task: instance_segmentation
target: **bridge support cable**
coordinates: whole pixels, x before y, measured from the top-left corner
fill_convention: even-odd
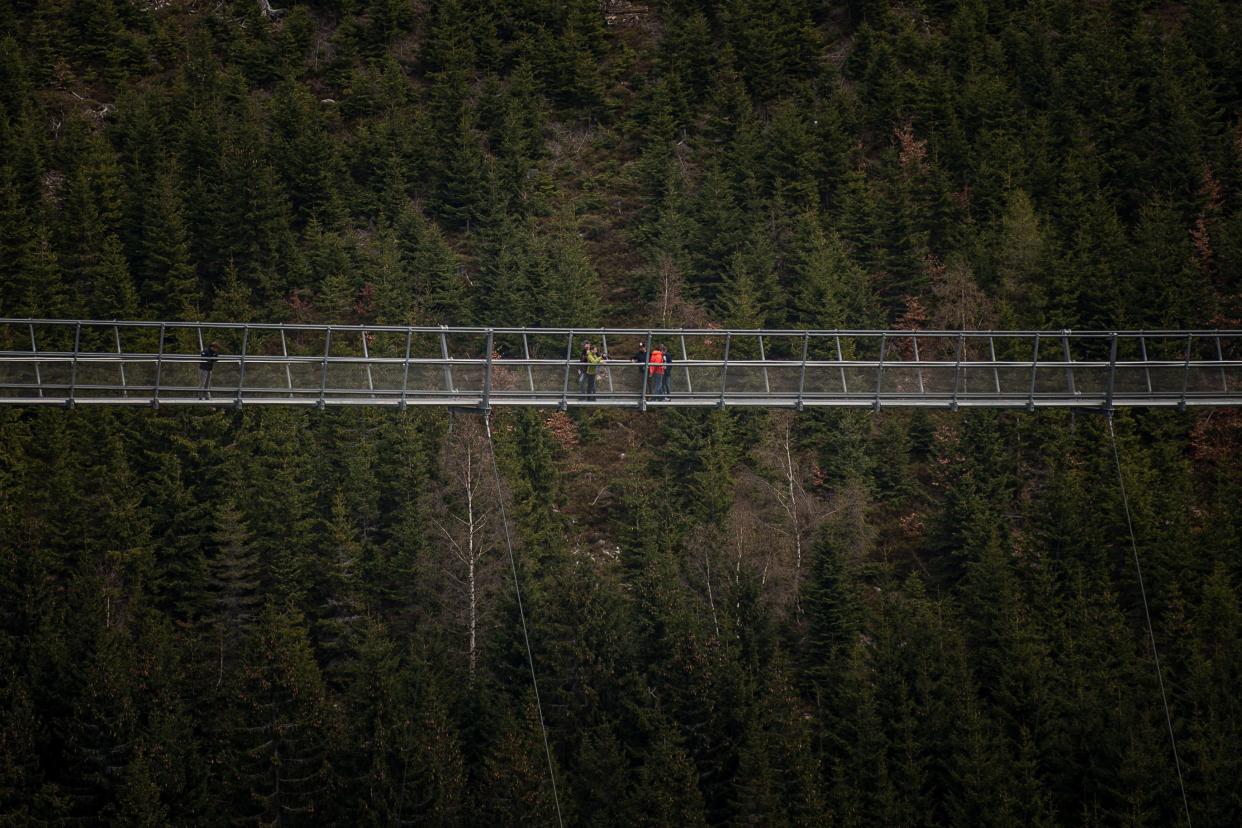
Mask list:
[[[1178,782],[1183,804],[1187,828],[1192,828],[1191,816],[1172,722],[1170,709],[1164,684],[1152,620],[1145,588],[1133,525],[1113,425],[1112,412],[1106,416],[1108,432],[1115,462],[1121,496],[1131,543],[1132,554],[1153,655],[1154,665],[1164,711]]]
[[[520,592],[520,585],[511,536],[504,503],[502,483],[495,451],[493,436],[490,426],[490,412],[485,410],[480,415],[483,419],[496,482],[497,498],[513,580],[521,627],[526,650],[548,769],[557,817],[557,824],[563,828],[563,822],[553,761],[539,691],[535,667],[528,629]]]

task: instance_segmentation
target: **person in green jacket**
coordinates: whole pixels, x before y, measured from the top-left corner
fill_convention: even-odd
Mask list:
[[[593,346],[588,346],[585,352],[585,357],[587,364],[585,368],[586,390],[586,399],[589,401],[595,401],[596,397],[596,382],[599,366],[605,361],[605,357]]]

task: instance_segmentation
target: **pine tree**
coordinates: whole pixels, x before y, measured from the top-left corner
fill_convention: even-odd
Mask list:
[[[348,682],[344,695],[349,740],[333,769],[338,785],[338,795],[347,808],[356,809],[359,822],[393,822],[397,820],[403,791],[402,752],[409,749],[404,710],[409,701],[402,679],[402,667],[399,651],[382,624],[369,619],[359,626],[356,655],[347,662]]]
[[[18,259],[18,275],[7,287],[12,293],[11,303],[13,314],[38,318],[61,318],[72,315],[77,303],[72,300],[63,280],[61,267],[45,226],[41,224],[34,228],[33,236],[22,257]]]
[[[272,105],[272,152],[275,166],[283,182],[297,220],[302,226],[314,216],[327,227],[334,227],[344,217],[337,186],[339,175],[337,151],[328,134],[324,111],[305,88],[291,82],[286,82],[278,86]]]
[[[798,324],[815,329],[853,328],[864,327],[875,317],[874,303],[865,275],[850,257],[840,239],[834,234],[825,233],[814,213],[807,213],[799,219],[789,282],[793,298],[794,318]]]
[[[811,741],[811,732],[779,656],[768,668],[763,695],[755,700],[743,742],[740,748],[733,820],[741,825],[757,821],[794,826],[822,825],[829,819],[828,805],[821,788],[823,772]]]
[[[404,781],[398,789],[397,818],[405,814],[446,825],[465,823],[472,812],[460,733],[451,711],[454,698],[433,667],[416,655],[404,672],[413,687],[417,715],[403,719],[402,769]]]
[[[236,764],[228,770],[233,796],[230,812],[237,819],[286,820],[332,818],[330,756],[339,736],[339,721],[328,697],[308,639],[305,618],[295,610],[280,610],[270,600],[257,618],[256,630],[243,655],[240,673],[230,687],[232,705],[229,732]]]
[[[1140,325],[1191,327],[1210,316],[1216,302],[1204,281],[1191,262],[1190,237],[1171,205],[1161,200],[1153,200],[1141,208],[1130,267],[1131,276],[1125,301],[1127,318]]]
[[[348,511],[344,493],[338,490],[332,501],[330,516],[326,524],[323,548],[329,555],[324,581],[319,587],[317,601],[320,605],[318,642],[325,676],[333,688],[339,688],[343,683],[342,675],[353,660],[365,608],[361,580],[363,564],[363,546],[356,537],[356,531]]]
[[[839,199],[840,204],[834,223],[856,259],[866,272],[873,275],[882,269],[882,262],[877,199],[874,187],[863,168],[859,167],[848,174]]]
[[[117,799],[115,824],[148,828],[156,828],[168,824],[169,815],[167,807],[161,802],[160,791],[154,779],[150,760],[141,744],[133,757],[126,766]]]
[[[23,278],[23,264],[32,255],[30,250],[34,228],[21,200],[11,167],[0,165],[0,285],[4,286],[0,293],[0,304],[6,315],[20,315],[16,308],[24,300],[17,288]]]
[[[189,236],[185,223],[179,186],[175,169],[166,163],[157,174],[151,195],[152,201],[145,209],[141,241],[141,288],[145,298],[159,309],[164,318],[186,320],[198,318],[200,310],[199,286],[190,251]]]
[[[691,828],[708,825],[705,806],[698,784],[698,773],[692,760],[683,746],[676,730],[671,724],[663,723],[653,736],[650,747],[643,753],[642,764],[638,771],[630,801],[626,802],[626,811],[642,812],[650,825],[678,824]]]
[[[475,114],[467,108],[462,111],[454,124],[455,135],[448,149],[436,201],[438,213],[453,226],[468,231],[484,216],[485,187],[484,170],[484,157],[480,136],[475,126]]]
[[[446,240],[439,227],[417,209],[410,208],[402,212],[398,222],[398,238],[401,245],[401,259],[410,280],[424,324],[462,325],[471,320],[469,295],[462,273],[463,267],[456,253]]]
[[[253,297],[250,288],[241,280],[235,265],[230,261],[225,270],[224,278],[213,296],[211,317],[219,321],[238,322],[248,322],[253,320]]]
[[[84,295],[87,299],[87,309],[91,317],[105,319],[133,319],[139,317],[139,301],[120,240],[112,233],[104,239],[98,262],[86,276]]]
[[[537,319],[538,323],[547,327],[589,327],[598,323],[600,314],[600,301],[599,278],[582,244],[570,225],[558,230],[554,236],[546,242],[546,267],[542,284],[535,291],[543,299]]]
[[[1010,194],[997,241],[997,261],[993,284],[999,287],[1001,294],[1011,307],[1038,317],[1046,301],[1041,287],[1051,266],[1051,252],[1045,239],[1039,218],[1027,194],[1018,189]]]
[[[243,515],[232,498],[227,498],[215,510],[215,528],[211,539],[214,549],[208,563],[213,607],[208,617],[216,629],[215,643],[218,647],[217,687],[224,681],[226,669],[231,673],[240,656],[239,650],[249,639],[262,601],[260,564],[250,531]]]
[[[800,602],[806,621],[805,639],[799,648],[802,659],[801,674],[808,683],[809,693],[818,710],[825,712],[833,706],[839,679],[844,670],[845,660],[861,630],[862,612],[859,599],[855,569],[842,528],[829,527],[811,549],[810,570]]]
[[[224,137],[220,151],[219,181],[211,182],[220,191],[215,207],[220,213],[208,219],[216,228],[219,257],[212,269],[216,273],[224,263],[236,268],[243,284],[256,290],[260,302],[272,303],[285,298],[290,287],[287,277],[294,240],[292,208],[278,172],[278,165],[269,154],[260,122],[261,114],[250,107],[245,107]],[[331,211],[320,211],[324,222],[331,221]]]
[[[764,320],[762,289],[760,284],[762,277],[753,270],[757,263],[751,262],[745,254],[739,252],[734,254],[723,287],[724,304],[722,308],[725,322],[730,328],[756,329],[765,327]],[[744,359],[757,358],[757,353],[752,354],[744,352],[746,345],[739,340],[739,352],[733,355]]]
[[[532,700],[517,711],[506,710],[485,759],[481,781],[485,796],[479,804],[479,818],[503,821],[513,824],[545,824],[557,821],[557,810],[553,798],[548,766],[540,733],[540,723]],[[551,771],[561,778],[561,772],[554,763]]]
[[[475,297],[474,317],[480,324],[499,325],[530,325],[539,314],[541,307],[533,286],[539,284],[541,263],[533,234],[530,229],[510,220],[506,220],[490,232],[480,264],[479,290]]]
[[[691,247],[693,264],[689,280],[703,301],[714,304],[721,300],[724,279],[743,227],[743,220],[725,173],[717,166],[709,166],[703,175],[693,209],[695,228]]]
[[[269,410],[255,415],[240,437],[238,451],[248,460],[243,467],[245,478],[264,481],[241,506],[254,537],[261,564],[262,582],[265,589],[295,602],[305,598],[323,565],[322,561],[311,553],[314,547],[313,527],[315,523],[310,460],[313,449],[304,419],[282,411]]]
[[[379,524],[376,531],[375,556],[367,568],[366,581],[370,584],[383,617],[390,618],[395,631],[407,631],[414,606],[414,573],[417,560],[427,550],[429,526],[426,517],[430,487],[430,441],[439,439],[435,425],[428,419],[407,412],[380,432],[376,452],[378,459],[375,471],[379,499],[378,504]]]
[[[396,233],[390,228],[384,227],[378,235],[378,248],[371,260],[370,277],[363,283],[373,285],[374,295],[375,321],[382,324],[411,324],[415,318],[415,301],[412,280],[406,272],[401,259],[401,252]]]

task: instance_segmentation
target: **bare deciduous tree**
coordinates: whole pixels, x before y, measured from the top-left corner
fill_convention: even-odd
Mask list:
[[[445,622],[458,628],[465,641],[465,652],[469,674],[473,680],[477,668],[479,647],[485,619],[500,581],[498,571],[500,562],[498,536],[500,526],[486,437],[476,417],[459,417],[446,437],[441,459],[445,482],[431,520],[444,544],[440,554],[435,555],[439,583],[444,589]]]
[[[797,613],[801,613],[799,598],[809,538],[824,517],[831,513],[827,504],[807,491],[805,482],[808,470],[794,443],[793,427],[794,413],[781,411],[771,413],[772,427],[755,452],[763,476],[756,476],[754,483],[760,490],[754,500],[757,504],[767,503],[769,507],[762,518],[765,538],[757,539],[764,552],[761,581],[765,586],[774,578],[784,581],[784,589],[777,590],[778,600],[791,601]],[[784,542],[773,543],[773,535]]]

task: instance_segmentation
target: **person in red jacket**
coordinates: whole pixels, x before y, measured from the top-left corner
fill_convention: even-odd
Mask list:
[[[649,356],[648,394],[650,398],[654,399],[662,395],[664,371],[664,358],[661,346],[652,350]]]
[[[673,361],[665,344],[660,344],[658,349],[661,355],[662,369],[660,388],[662,399],[666,401],[670,399],[670,383],[672,375],[672,369],[671,365]]]

